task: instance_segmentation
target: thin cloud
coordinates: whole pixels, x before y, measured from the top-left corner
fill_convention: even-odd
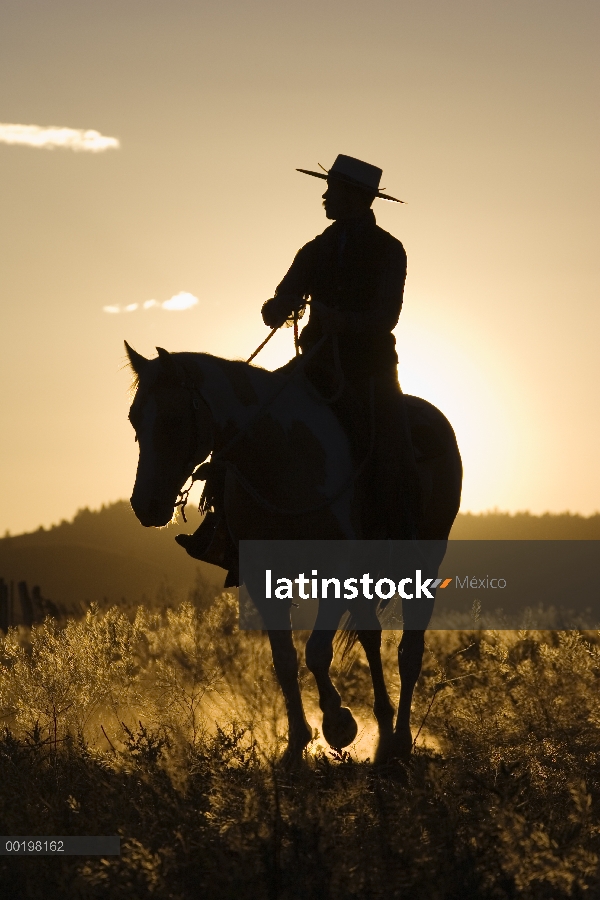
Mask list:
[[[94,130],[87,130],[53,126],[45,127],[34,125],[8,124],[0,123],[0,143],[51,149],[58,147],[71,149],[75,151],[100,152],[113,148],[119,148],[120,144],[117,138],[105,136]]]
[[[188,292],[180,292],[171,298],[165,301],[161,304],[163,309],[178,311],[189,309],[197,304],[198,300],[195,296]]]
[[[165,301],[159,302],[154,299],[147,300],[143,304],[133,303],[123,306],[111,305],[103,307],[103,311],[110,314],[133,312],[139,309],[145,310],[153,308],[161,308],[168,311],[183,311],[189,309],[198,304],[199,300],[191,293],[182,291]]]

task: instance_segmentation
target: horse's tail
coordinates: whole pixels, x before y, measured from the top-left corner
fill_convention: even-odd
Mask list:
[[[337,632],[334,644],[334,649],[336,653],[340,652],[342,665],[358,640],[359,633],[356,627],[355,617],[350,614],[343,630]]]
[[[360,630],[359,626],[360,620],[358,615],[350,610],[341,630],[337,632],[334,643],[335,652],[341,652],[341,661],[343,664],[348,655],[354,647],[359,639]],[[375,613],[379,614],[386,608],[389,603],[391,598],[387,598],[378,601]]]

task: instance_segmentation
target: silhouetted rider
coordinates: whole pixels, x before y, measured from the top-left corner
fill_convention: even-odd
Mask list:
[[[349,383],[364,420],[374,415],[373,453],[369,463],[370,485],[362,519],[364,538],[413,539],[420,514],[420,488],[403,399],[398,381],[394,329],[401,311],[406,273],[406,256],[402,243],[377,225],[371,207],[375,197],[401,202],[378,191],[382,170],[352,157],[339,155],[327,174],[300,169],[307,174],[328,180],[323,202],[327,218],[335,222],[299,251],[274,296],[262,306],[263,321],[272,328],[279,326],[310,301],[310,317],[298,340],[304,356],[327,334],[328,338],[306,365],[306,373],[326,399],[335,396],[339,383]],[[191,556],[231,569],[225,585],[235,583],[235,548],[220,540],[227,532],[221,513],[209,513],[195,534],[175,537]],[[349,414],[347,395],[332,407],[353,439],[353,412]],[[222,505],[221,488],[214,484],[215,507]]]
[[[346,375],[360,379],[363,375],[395,373],[398,361],[393,333],[401,310],[406,272],[406,255],[401,242],[375,224],[375,216],[370,208],[376,196],[386,197],[368,183],[379,182],[381,170],[347,156],[338,156],[328,175],[312,172],[307,173],[328,179],[328,186],[323,196],[323,204],[327,218],[336,221],[298,252],[288,272],[276,290],[275,297],[264,304],[262,311],[264,322],[272,328],[280,324],[302,305],[304,297],[311,296],[311,314],[308,324],[302,331],[300,342],[303,352],[308,351],[326,331],[338,333],[341,362]]]
[[[271,327],[282,324],[310,298],[310,318],[300,336],[299,343],[304,355],[327,333],[331,335],[307,366],[308,374],[325,396],[334,392],[341,373],[354,386],[364,407],[369,406],[369,385],[374,387],[376,438],[372,465],[374,501],[367,537],[409,538],[414,536],[420,509],[418,480],[402,396],[397,377],[398,360],[392,331],[397,324],[402,305],[406,270],[406,256],[402,243],[377,225],[371,206],[376,197],[401,202],[378,191],[383,170],[351,157],[339,155],[328,173],[297,170],[328,181],[322,202],[327,217],[335,222],[299,251],[272,299],[263,304],[262,313],[265,323]]]

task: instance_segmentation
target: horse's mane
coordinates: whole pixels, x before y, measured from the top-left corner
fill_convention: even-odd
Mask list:
[[[276,374],[271,371],[255,364],[250,364],[245,360],[241,358],[233,359],[229,359],[198,351],[187,351],[188,353],[211,360],[218,364],[226,364],[245,369],[249,369],[270,374]],[[140,376],[135,370],[130,359],[126,358],[122,367],[124,369],[129,369],[132,375],[132,379],[128,389],[130,400],[133,400],[138,390],[140,383]]]
[[[137,392],[139,385],[139,376],[133,367],[131,361],[127,358],[124,363],[121,369],[129,369],[132,375],[131,383],[129,384],[128,393],[131,401]]]

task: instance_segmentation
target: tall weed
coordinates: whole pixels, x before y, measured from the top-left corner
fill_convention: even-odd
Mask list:
[[[123,855],[108,859],[0,860],[2,882],[14,896],[56,897],[260,898],[473,898],[543,900],[599,895],[600,710],[597,687],[600,670],[600,644],[597,633],[525,632],[429,632],[423,671],[415,696],[413,722],[423,729],[409,769],[375,770],[354,747],[339,755],[314,740],[302,770],[283,774],[274,764],[284,731],[284,711],[265,635],[238,632],[235,596],[226,592],[209,605],[202,596],[156,613],[140,607],[131,618],[114,608],[100,615],[97,609],[60,629],[51,619],[30,631],[12,630],[0,643],[0,711],[6,728],[0,744],[0,818],[7,834],[121,834]],[[372,694],[367,664],[358,647],[350,659],[338,660],[333,674],[345,701],[367,721]],[[383,649],[387,676],[397,697],[397,638],[387,634]],[[318,725],[314,687],[304,668],[300,670],[312,722]]]

